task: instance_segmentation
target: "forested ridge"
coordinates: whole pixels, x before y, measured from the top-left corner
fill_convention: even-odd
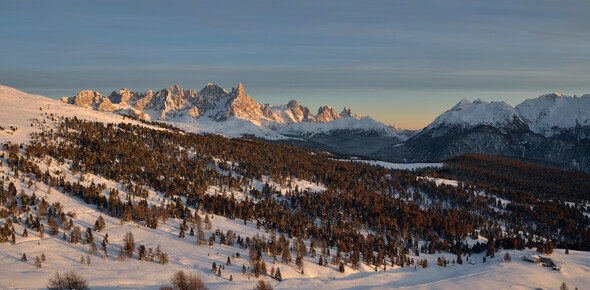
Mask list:
[[[196,212],[200,211],[255,223],[260,228],[278,232],[280,237],[272,236],[271,240],[238,238],[236,245],[251,249],[254,268],[263,253],[290,264],[292,251],[295,256],[313,255],[321,263],[351,266],[354,270],[362,262],[378,268],[388,265],[420,264],[419,253],[449,252],[457,255],[457,262],[470,253],[486,251],[491,255],[500,248],[541,248],[566,247],[570,249],[590,250],[589,219],[583,214],[588,211],[588,175],[550,169],[518,161],[479,155],[464,156],[451,159],[442,168],[417,171],[395,170],[361,163],[336,161],[327,153],[247,138],[230,139],[222,136],[190,134],[161,123],[149,123],[157,128],[126,123],[108,124],[72,118],[45,117],[56,121],[56,128],[43,127],[42,132],[33,134],[31,144],[3,144],[0,157],[7,169],[31,185],[35,182],[45,183],[65,194],[78,197],[109,215],[155,229],[162,220],[178,217],[184,224],[198,224]],[[14,234],[8,225],[25,216],[29,227],[40,230],[39,214],[26,209],[43,203],[37,198],[30,198],[18,193],[10,180],[0,180],[0,217],[7,220],[1,230],[0,241],[9,241]],[[199,225],[196,229],[195,244],[205,246],[213,243],[234,244],[234,237],[225,229],[206,240]],[[45,205],[51,212],[47,220],[54,219],[56,233],[72,231],[58,205]],[[65,173],[40,169],[39,162],[55,162],[66,167],[72,175],[81,177],[76,181],[68,180]],[[120,189],[93,183],[85,186],[83,180],[89,173],[121,184]],[[423,176],[442,177],[461,181],[459,186],[437,185]],[[293,186],[296,180],[305,180],[327,188],[319,192]],[[265,178],[292,189],[283,194]],[[488,243],[468,244],[467,238],[485,237]],[[190,227],[181,225],[179,237],[184,238]],[[257,182],[267,183],[260,191],[252,185]],[[161,200],[160,204],[148,203],[148,198]],[[220,188],[214,195],[208,189],[212,187]],[[159,196],[150,196],[150,190],[155,191]]]

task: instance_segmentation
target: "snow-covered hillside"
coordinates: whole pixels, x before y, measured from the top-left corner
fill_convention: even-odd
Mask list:
[[[327,122],[318,123],[312,122],[305,122],[295,123],[281,128],[278,132],[285,135],[295,135],[302,136],[320,133],[328,134],[332,132],[344,131],[373,132],[385,137],[394,137],[401,138],[396,132],[382,123],[374,120],[370,117],[365,117],[359,120],[355,118],[343,118]]]
[[[39,127],[31,125],[33,119],[39,119],[43,117],[45,113],[52,114],[56,116],[76,117],[93,121],[112,123],[116,123],[124,121],[138,124],[142,124],[133,120],[123,118],[122,116],[110,113],[103,113],[87,109],[71,106],[43,96],[28,94],[10,87],[0,85],[0,124],[3,128],[0,132],[0,142],[24,143],[30,141],[30,133],[39,131]],[[46,127],[51,125],[45,121]]]
[[[67,212],[75,212],[74,225],[84,229],[93,225],[101,214],[105,219],[106,227],[99,232],[94,232],[94,239],[99,242],[108,234],[109,245],[107,249],[109,257],[104,259],[100,250],[95,255],[88,255],[89,245],[72,245],[58,236],[45,235],[42,239],[37,232],[29,231],[28,237],[17,236],[15,245],[0,243],[0,289],[27,288],[43,288],[56,271],[73,271],[85,278],[92,289],[156,289],[170,284],[169,279],[173,273],[179,270],[199,275],[210,289],[252,289],[259,279],[250,274],[242,274],[242,266],[248,267],[248,252],[238,247],[215,245],[210,247],[196,245],[196,237],[186,234],[184,240],[178,237],[179,219],[171,219],[154,230],[129,223],[121,225],[119,220],[97,211],[95,207],[87,205],[77,199],[62,194],[54,189],[48,194],[48,188],[38,184],[36,195],[45,199],[50,203],[59,202]],[[441,254],[424,254],[412,258],[428,260],[429,268],[398,267],[376,270],[364,265],[359,271],[348,268],[341,274],[334,265],[319,266],[317,258],[305,257],[305,271],[303,275],[296,270],[295,265],[275,264],[270,258],[264,258],[268,268],[280,268],[283,280],[279,282],[265,275],[263,279],[276,289],[389,289],[393,288],[416,289],[462,289],[466,288],[489,289],[528,289],[543,288],[556,289],[565,281],[572,290],[575,286],[582,290],[590,281],[590,252],[570,251],[570,255],[565,255],[562,249],[557,249],[551,257],[562,270],[556,271],[520,259],[535,252],[528,250],[523,251],[507,250],[496,253],[496,257],[483,263],[484,254],[475,254],[461,265],[451,263],[445,267],[437,266],[437,260]],[[123,261],[116,261],[126,232],[133,232],[136,246],[142,245],[155,250],[159,244],[162,251],[168,254],[169,263],[164,265],[139,260],[137,254]],[[242,237],[263,236],[270,239],[270,234],[257,228],[254,222],[244,225],[240,220],[230,220],[225,217],[209,215],[213,229],[205,232],[207,238],[217,229],[231,230]],[[34,267],[34,258],[43,254],[47,257],[40,268]],[[211,264],[224,265],[221,277],[211,271]],[[512,263],[505,263],[500,261],[507,252],[512,257]],[[25,185],[18,185],[18,190],[23,189],[30,196],[31,190]],[[16,233],[23,233],[24,226],[15,224]],[[453,255],[442,254],[449,260],[455,259]],[[20,261],[24,253],[29,261]],[[232,265],[225,265],[229,256]],[[94,177],[94,182],[103,182],[98,178]],[[2,177],[11,176],[7,173],[2,173]],[[199,213],[204,221],[206,215]],[[84,264],[79,260],[84,256]],[[241,258],[235,258],[238,252]],[[230,274],[233,281],[229,281]]]
[[[22,148],[8,145],[31,142],[31,133],[45,133],[38,139],[50,139],[55,146],[70,141],[63,137],[52,139],[50,133],[59,130],[64,117],[114,124],[125,123],[142,126],[147,125],[114,114],[68,105],[43,97],[0,86],[0,174],[2,189],[12,193],[7,200],[0,200],[1,213],[0,226],[14,229],[14,245],[7,241],[0,244],[0,289],[43,288],[56,271],[73,271],[85,278],[92,289],[157,289],[170,284],[170,276],[178,270],[198,274],[210,289],[252,289],[261,278],[277,289],[379,289],[400,288],[423,289],[452,289],[472,287],[484,289],[513,288],[557,288],[565,281],[569,286],[582,288],[590,283],[590,252],[572,251],[567,255],[559,248],[550,256],[562,271],[556,271],[520,260],[520,256],[532,254],[532,250],[501,250],[484,263],[485,252],[469,255],[463,254],[464,264],[453,263],[456,255],[446,252],[418,253],[408,250],[407,260],[427,261],[428,267],[401,265],[378,267],[362,262],[359,269],[353,269],[348,262],[352,255],[344,253],[342,257],[348,263],[325,263],[319,266],[321,248],[318,244],[312,249],[311,238],[304,241],[309,253],[303,256],[304,271],[298,270],[295,262],[285,263],[275,260],[264,250],[261,256],[268,270],[258,278],[253,276],[249,261],[251,252],[237,245],[222,244],[221,237],[231,231],[242,239],[255,240],[265,244],[283,234],[260,224],[261,220],[249,220],[210,213],[203,208],[189,207],[187,197],[171,197],[145,184],[119,182],[90,172],[85,172],[67,156],[62,159],[36,153],[25,144]],[[226,197],[230,200],[261,202],[255,195],[271,187],[277,190],[267,199],[280,201],[281,207],[287,206],[289,199],[306,192],[316,196],[329,195],[327,183],[286,176],[247,177],[236,174],[240,165],[219,159],[208,158],[204,161],[195,159],[181,179],[167,180],[170,176],[156,176],[157,182],[179,183],[190,178],[199,166],[206,163],[208,180],[218,173],[219,177],[204,189],[203,196]],[[159,223],[157,228],[147,227],[145,222],[125,221],[107,214],[107,210],[71,193],[65,194],[65,186],[96,190],[100,197],[124,201],[128,207],[143,205],[151,210]],[[159,218],[154,212],[180,209],[197,215],[204,222],[203,231],[205,237],[213,240],[212,244],[198,245],[198,222],[188,222],[186,231],[178,231],[184,225],[181,217]],[[90,230],[97,245],[108,235],[107,257],[101,249],[92,254],[90,244],[70,243],[71,232],[65,226]],[[167,255],[168,264],[140,260],[138,249],[142,245],[147,249],[159,249]],[[118,261],[124,237],[129,231],[133,234],[136,248],[131,257]],[[104,146],[111,143],[115,133],[129,133],[122,127],[99,137],[104,142],[93,144],[90,139],[82,140],[89,146]],[[55,220],[59,212],[69,214],[53,236],[49,220]],[[363,238],[377,234],[365,224],[358,228]],[[176,148],[188,158],[197,154],[194,148]],[[98,231],[91,230],[102,215],[106,226]],[[89,137],[90,131],[71,129],[68,133]],[[286,250],[292,253],[297,238],[286,235],[290,247]],[[280,269],[282,280],[273,279],[270,269]],[[10,170],[28,161],[36,165],[19,170]],[[476,241],[466,237],[467,244],[486,243],[480,235]],[[92,151],[85,159],[99,160],[104,150],[94,156]],[[328,257],[336,256],[336,246],[330,244]],[[310,225],[327,224],[315,216]],[[446,266],[437,266],[439,258],[450,260]],[[500,261],[506,253],[512,257],[512,263]],[[400,168],[396,165],[374,162],[381,167]],[[235,146],[230,156],[234,159],[241,147]],[[360,166],[351,162],[337,165],[340,171],[347,165]],[[334,123],[347,125],[350,119],[342,118]],[[358,170],[359,174],[377,168],[369,166]],[[240,119],[231,115],[226,121],[237,123]],[[116,143],[117,152],[129,144]],[[34,200],[34,206],[24,205],[23,200]],[[299,159],[311,159],[314,153],[307,153]],[[371,119],[363,118],[359,124],[372,123]],[[288,208],[288,212],[298,213],[301,208]],[[35,265],[36,256],[47,260]],[[222,184],[220,180],[231,180],[232,186]],[[131,165],[117,163],[116,170]],[[149,127],[160,132],[170,132],[161,128]],[[44,214],[39,213],[44,203],[47,207]],[[225,155],[223,144],[216,149]],[[424,240],[420,240],[415,247],[426,245]],[[177,154],[173,160],[178,162],[183,156]],[[100,167],[106,167],[106,161],[100,159]],[[41,224],[36,231],[30,224]],[[279,156],[264,156],[272,161]],[[298,219],[308,214],[293,214]],[[218,271],[210,271],[214,262]],[[361,182],[360,176],[355,175],[355,182]],[[123,101],[130,96],[121,93]],[[30,213],[39,214],[38,221]],[[167,164],[175,170],[180,166]],[[414,190],[405,188],[409,195]],[[16,217],[8,218],[8,212]],[[142,197],[134,192],[143,192]]]

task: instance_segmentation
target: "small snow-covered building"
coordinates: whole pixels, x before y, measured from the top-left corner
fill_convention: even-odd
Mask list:
[[[537,263],[540,262],[541,258],[537,255],[533,254],[527,254],[529,255],[524,255],[522,258],[522,260],[533,263]]]
[[[552,268],[556,268],[556,265],[551,258],[545,257],[540,257],[540,260],[542,264],[542,266]]]

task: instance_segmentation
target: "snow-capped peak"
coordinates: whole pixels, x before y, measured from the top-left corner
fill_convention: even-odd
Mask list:
[[[457,111],[462,109],[472,104],[471,103],[471,102],[466,99],[462,99],[462,100],[458,102],[455,106],[450,109],[453,111]]]
[[[538,99],[543,100],[555,100],[560,98],[564,98],[565,96],[557,92],[553,92],[553,93],[543,95],[538,98]]]
[[[493,102],[489,103],[479,99],[472,102],[463,99],[452,108],[445,112],[435,119],[435,121],[425,128],[425,131],[441,126],[450,127],[457,127],[468,128],[480,125],[489,125],[504,130],[521,128],[523,123],[515,112],[514,108],[504,102]]]
[[[562,129],[572,128],[578,126],[590,126],[590,96],[585,95],[580,98],[567,96],[557,93],[553,93],[540,96],[535,99],[530,99],[523,102],[515,107],[516,110],[521,117],[529,126],[533,132],[547,136],[551,136],[557,133]]]

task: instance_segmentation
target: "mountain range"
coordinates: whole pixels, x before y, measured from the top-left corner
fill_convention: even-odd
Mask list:
[[[435,119],[430,125],[419,131],[407,131],[388,126],[369,117],[354,114],[348,107],[338,113],[330,106],[320,107],[316,115],[293,99],[285,105],[258,104],[246,94],[242,83],[228,91],[216,85],[210,83],[198,92],[190,89],[185,90],[176,85],[155,92],[151,91],[140,93],[122,89],[107,96],[93,91],[81,91],[74,97],[62,98],[62,102],[96,110],[126,115],[145,120],[166,121],[189,131],[218,133],[233,137],[248,136],[343,154],[361,156],[389,161],[410,162],[437,161],[466,153],[480,153],[513,157],[542,162],[566,169],[590,172],[590,95],[570,97],[554,93],[527,100],[514,107],[502,102],[469,101],[464,99]]]

